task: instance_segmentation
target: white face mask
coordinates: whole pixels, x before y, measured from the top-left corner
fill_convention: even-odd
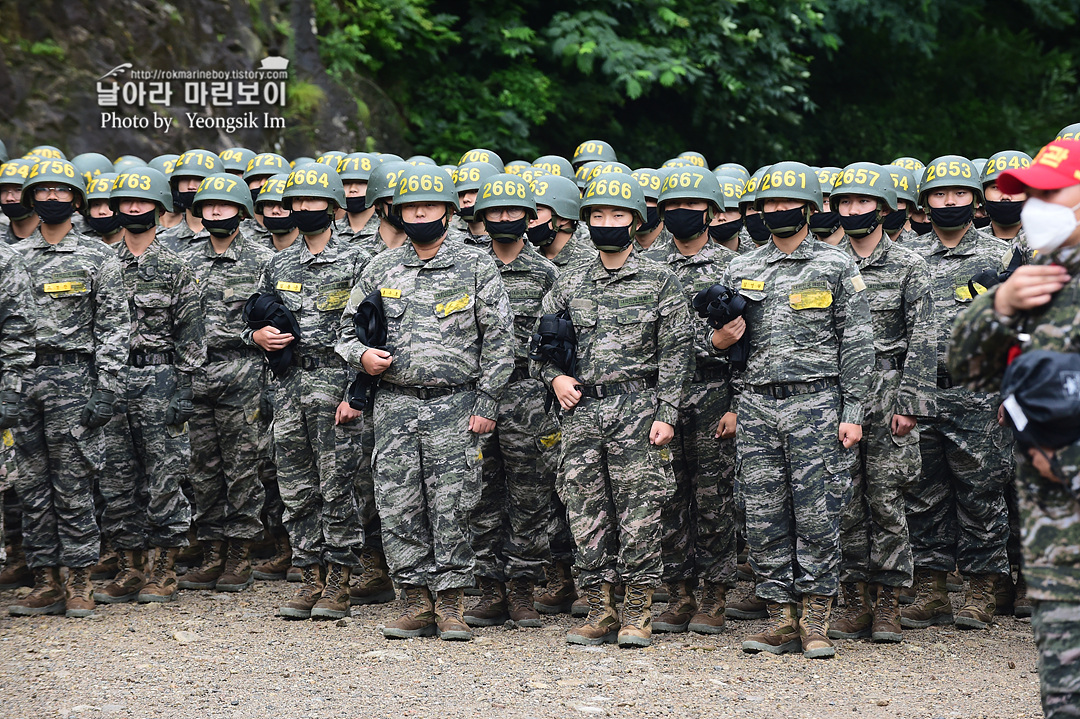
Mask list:
[[[1026,201],[1021,214],[1021,221],[1026,234],[1026,240],[1029,247],[1040,252],[1050,252],[1061,246],[1070,236],[1079,223],[1075,216],[1075,211],[1080,208],[1080,204],[1070,208],[1032,197]]]

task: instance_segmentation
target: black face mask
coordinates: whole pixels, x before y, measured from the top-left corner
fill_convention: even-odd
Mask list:
[[[404,229],[404,224],[400,216],[390,212],[390,205],[383,205],[382,209],[378,209],[377,211],[381,219],[385,221],[398,231],[403,233]]]
[[[157,210],[154,209],[138,214],[130,214],[119,212],[120,220],[120,224],[133,233],[138,234],[145,232],[156,226],[157,220]]]
[[[236,232],[240,223],[241,217],[238,212],[235,216],[219,220],[203,219],[203,226],[213,237],[224,238],[229,236]]]
[[[1024,202],[992,202],[988,201],[986,204],[987,213],[994,223],[1006,227],[1013,226],[1021,222],[1021,213]]]
[[[456,211],[456,213],[461,219],[467,223],[472,223],[476,221],[475,215],[474,206],[463,207]]]
[[[250,189],[251,198],[253,206],[257,204],[258,196],[261,191],[261,186],[259,187]],[[175,193],[174,195],[174,204],[175,202]]]
[[[877,228],[880,223],[880,213],[875,209],[874,211],[856,215],[841,216],[840,220],[846,235],[857,238],[864,237],[870,234]]]
[[[501,222],[484,220],[484,224],[488,234],[494,241],[506,243],[513,243],[520,239],[528,230],[528,219],[524,217],[519,220]]]
[[[888,213],[882,220],[882,224],[885,230],[889,232],[895,232],[900,230],[908,219],[906,208]]]
[[[701,211],[683,208],[664,211],[664,218],[665,228],[670,231],[677,240],[690,240],[705,232],[708,225],[708,210]]]
[[[74,201],[44,200],[35,202],[34,208],[44,224],[53,225],[62,224],[71,218],[74,211]]]
[[[271,234],[285,234],[290,232],[296,227],[295,222],[291,214],[284,216],[275,216],[263,215],[263,225]]]
[[[831,211],[815,213],[809,217],[808,224],[811,231],[816,235],[828,236],[833,234],[841,226],[841,219],[839,213]]]
[[[642,235],[650,233],[658,227],[660,223],[660,218],[658,208],[654,206],[655,207],[647,207],[647,220],[636,232],[637,235]]]
[[[974,214],[974,204],[969,205],[937,208],[930,208],[929,212],[932,224],[938,228],[947,231],[954,230],[958,230],[964,227],[972,221]]]
[[[529,242],[538,247],[544,247],[551,244],[557,236],[557,230],[552,227],[550,221],[527,229],[526,234]]]
[[[414,223],[403,222],[404,230],[410,241],[419,245],[427,245],[435,242],[442,238],[447,229],[446,215],[430,222]]]
[[[793,209],[761,213],[764,222],[771,234],[782,239],[789,238],[796,234],[807,224],[806,207],[801,206]]]
[[[194,200],[196,191],[182,192],[175,190],[173,192],[173,197],[174,211],[178,213],[183,212],[190,208]]]
[[[629,247],[634,239],[629,226],[617,227],[606,227],[594,226],[590,224],[589,228],[591,240],[596,248],[602,252],[615,253],[623,251]]]
[[[0,204],[0,211],[9,218],[16,221],[24,219],[33,214],[33,210],[23,205],[18,201],[13,203],[4,203]]]
[[[928,233],[932,231],[932,222],[918,222],[911,218],[910,224],[913,231],[920,236]]]
[[[346,197],[346,209],[348,213],[355,214],[360,214],[367,210],[366,198],[365,194],[360,196],[351,197]]]
[[[765,225],[761,214],[747,215],[745,219],[745,225],[753,241],[759,246],[768,241],[771,235],[770,231]]]
[[[983,229],[989,226],[991,223],[992,218],[988,215],[981,217],[974,217],[973,221],[973,225],[978,229]]]
[[[89,227],[103,236],[108,236],[115,233],[121,229],[121,218],[118,214],[114,213],[115,214],[105,217],[86,216],[86,222]]]
[[[736,236],[743,226],[743,221],[740,217],[740,219],[715,225],[710,225],[708,229],[711,238],[718,243],[724,243],[729,241]]]
[[[290,215],[293,219],[296,227],[305,235],[318,235],[329,227],[331,220],[331,216],[327,210],[292,210]]]

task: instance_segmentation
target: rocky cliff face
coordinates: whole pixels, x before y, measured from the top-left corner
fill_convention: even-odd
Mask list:
[[[339,82],[328,76],[318,56],[318,40],[310,0],[112,0],[105,2],[75,2],[59,0],[0,0],[0,136],[13,157],[38,144],[55,144],[70,156],[95,150],[113,158],[126,153],[146,158],[199,146],[218,151],[234,146],[277,151],[290,158],[335,149],[350,151],[372,149],[409,155],[402,138],[400,114],[371,81],[359,76]],[[258,70],[268,55],[288,58],[288,80],[268,80],[265,72],[248,79],[230,78],[232,105],[213,103],[213,78],[181,79],[175,72],[249,72]],[[99,85],[117,90],[117,106],[103,105]],[[259,103],[241,106],[237,82],[248,82],[248,96]],[[272,96],[278,89],[264,86],[283,83],[286,97],[283,105]],[[230,133],[225,125],[231,116],[240,128]],[[169,86],[173,94],[165,103],[162,82]],[[100,78],[119,66],[113,77]]]

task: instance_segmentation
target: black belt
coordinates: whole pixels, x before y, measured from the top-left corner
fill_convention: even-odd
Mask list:
[[[876,361],[876,369],[885,371],[898,370],[902,370],[903,366],[903,360],[898,356],[877,356]]]
[[[773,397],[775,399],[787,399],[794,396],[819,392],[835,386],[839,383],[836,378],[823,378],[816,381],[795,383],[760,385],[749,385],[748,390],[757,394]]]
[[[937,384],[939,389],[950,389],[955,386],[952,379],[947,369],[939,366],[937,374]]]
[[[461,385],[450,387],[418,387],[398,385],[387,382],[379,383],[378,391],[386,391],[395,394],[410,396],[424,401],[448,396],[454,394],[475,389],[476,383],[472,381]]]
[[[56,366],[87,363],[91,362],[93,355],[88,353],[74,352],[59,352],[55,353],[38,353],[35,358],[34,366]]]
[[[656,377],[637,379],[599,385],[577,385],[577,389],[581,392],[583,397],[596,399],[642,391],[655,387],[657,383]]]
[[[295,358],[295,363],[301,370],[310,371],[322,368],[345,368],[345,361],[332,350],[330,351],[314,352],[301,354]]]
[[[141,368],[149,366],[170,365],[174,364],[175,353],[171,351],[163,352],[148,352],[133,350],[129,353],[128,364],[132,367],[137,368]]]
[[[694,383],[698,383],[730,379],[730,373],[729,366],[725,365],[720,365],[695,370],[692,380]]]
[[[260,354],[260,350],[256,348],[248,348],[219,349],[214,349],[208,348],[207,353],[207,363],[213,363],[228,362],[243,359],[258,358]]]

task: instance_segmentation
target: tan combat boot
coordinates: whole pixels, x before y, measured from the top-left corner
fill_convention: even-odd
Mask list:
[[[108,540],[102,540],[98,563],[91,568],[91,572],[90,579],[101,581],[99,580],[113,579],[120,572],[119,561],[119,552],[113,548]]]
[[[443,590],[438,592],[435,607],[435,618],[438,638],[445,641],[469,641],[473,640],[473,635],[463,617],[464,605],[464,588]]]
[[[288,534],[275,538],[275,550],[272,556],[258,563],[253,566],[252,575],[255,579],[270,581],[275,580],[284,580],[292,560],[292,552]]]
[[[286,573],[286,581],[291,582],[302,582],[302,572],[301,568],[291,564]]]
[[[583,589],[583,597],[589,609],[585,623],[567,633],[566,639],[569,644],[596,645],[616,642],[620,628],[620,619],[615,607],[614,589],[611,583],[604,583],[598,586]]]
[[[766,602],[769,619],[769,626],[762,632],[748,637],[742,644],[742,651],[749,653],[768,652],[774,654],[781,654],[798,651],[801,647],[800,630],[796,620],[794,603],[782,603]]]
[[[833,598],[819,595],[804,595],[802,616],[799,625],[802,650],[804,658],[831,658],[836,654],[833,642],[828,638],[829,620]]]
[[[1027,597],[1027,585],[1022,569],[1018,569],[1014,590],[1014,615],[1018,618],[1030,618],[1033,613],[1034,603]]]
[[[224,571],[225,565],[225,542],[220,540],[202,542],[202,563],[183,574],[179,580],[179,589],[211,590],[215,588],[218,579]]]
[[[958,568],[947,574],[946,581],[946,588],[948,593],[956,593],[964,591],[964,579],[959,569]]]
[[[150,550],[152,566],[147,582],[137,595],[137,603],[160,603],[174,601],[177,597],[179,587],[175,571],[175,564],[180,548],[176,547],[165,548],[161,547],[155,547]]]
[[[327,568],[323,591],[319,599],[310,612],[310,619],[339,619],[350,616],[349,583],[352,568],[338,564],[330,564]]]
[[[91,567],[84,567],[80,568],[69,568],[66,585],[65,610],[65,616],[69,618],[84,618],[93,615],[95,606],[92,583],[90,577]]]
[[[588,616],[590,609],[588,600],[583,589],[576,592],[578,596],[577,599],[573,601],[569,612],[572,617],[584,617]]]
[[[302,575],[300,585],[291,599],[279,608],[279,616],[290,619],[310,619],[312,610],[319,600],[324,589],[323,572],[322,565],[313,564],[301,568]]]
[[[574,602],[578,597],[573,581],[570,563],[556,562],[545,567],[546,583],[546,590],[534,603],[535,610],[544,614],[556,614],[569,612]]]
[[[698,607],[689,581],[668,582],[669,600],[665,611],[658,616],[652,624],[652,629],[659,633],[685,633],[691,620],[697,612]],[[626,623],[624,616],[624,628]]]
[[[509,619],[505,586],[502,582],[481,576],[479,582],[482,596],[475,606],[464,614],[464,620],[469,626],[478,627],[501,625]]]
[[[1010,572],[998,575],[996,580],[995,597],[995,615],[1000,616],[1011,616],[1014,614],[1015,602],[1015,585]]]
[[[964,605],[955,617],[955,625],[960,628],[967,629],[987,629],[992,622],[996,609],[996,594],[999,575],[993,574],[976,574],[968,576],[968,588]]]
[[[918,569],[915,576],[916,600],[913,604],[902,608],[900,621],[902,628],[926,628],[932,625],[950,625],[954,623],[953,609],[946,586],[946,571]]]
[[[727,589],[722,583],[705,582],[701,594],[701,602],[696,614],[691,619],[688,625],[690,631],[703,634],[720,634],[725,624],[726,593]]]
[[[0,573],[0,590],[6,590],[35,585],[35,573],[27,566],[25,554],[20,541],[13,540],[7,548],[7,559],[4,568]]]
[[[761,619],[770,616],[766,601],[756,596],[756,582],[750,586],[749,593],[745,597],[727,603],[725,610],[725,616],[729,618],[745,620]]]
[[[61,585],[58,567],[40,567],[33,569],[34,583],[31,592],[24,598],[8,607],[9,614],[13,616],[30,616],[56,614],[64,614],[66,601],[64,589]]]
[[[542,618],[534,607],[534,585],[532,580],[525,578],[515,578],[510,581],[507,594],[508,614],[511,620],[519,627],[530,628],[542,626]]]
[[[217,591],[228,592],[238,592],[252,585],[254,580],[251,556],[252,542],[249,540],[232,538],[227,540],[228,545],[224,567],[214,586]]]
[[[878,585],[877,597],[873,612],[872,641],[880,643],[896,643],[902,641],[902,627],[900,621],[899,594],[899,588],[885,585]]]
[[[653,593],[653,588],[649,586],[633,584],[626,584],[622,616],[621,627],[617,636],[619,647],[645,647],[651,644],[652,625],[651,608]]]
[[[188,544],[180,549],[176,560],[177,566],[189,571],[194,568],[202,564],[205,560],[204,551],[206,546],[206,542],[201,542],[197,537],[197,533],[194,528],[190,528],[187,533]]]
[[[349,588],[350,602],[353,605],[383,604],[393,601],[395,597],[393,583],[389,575],[389,570],[382,552],[377,549],[365,547],[360,554],[360,562],[361,574],[353,576],[353,585]]]
[[[403,589],[405,596],[405,607],[401,616],[396,620],[385,626],[382,631],[384,636],[391,639],[404,639],[423,636],[433,636],[436,632],[434,604],[431,594],[427,587],[421,586],[406,585]]]
[[[109,604],[116,603],[134,602],[146,582],[146,553],[141,549],[121,550],[118,554],[118,572],[114,579],[101,591],[94,592],[94,599],[98,602]]]
[[[870,596],[869,585],[865,582],[844,582],[842,587],[845,603],[844,611],[831,626],[828,631],[828,637],[834,639],[854,639],[870,637],[872,633],[872,625],[874,620],[873,603]]]

